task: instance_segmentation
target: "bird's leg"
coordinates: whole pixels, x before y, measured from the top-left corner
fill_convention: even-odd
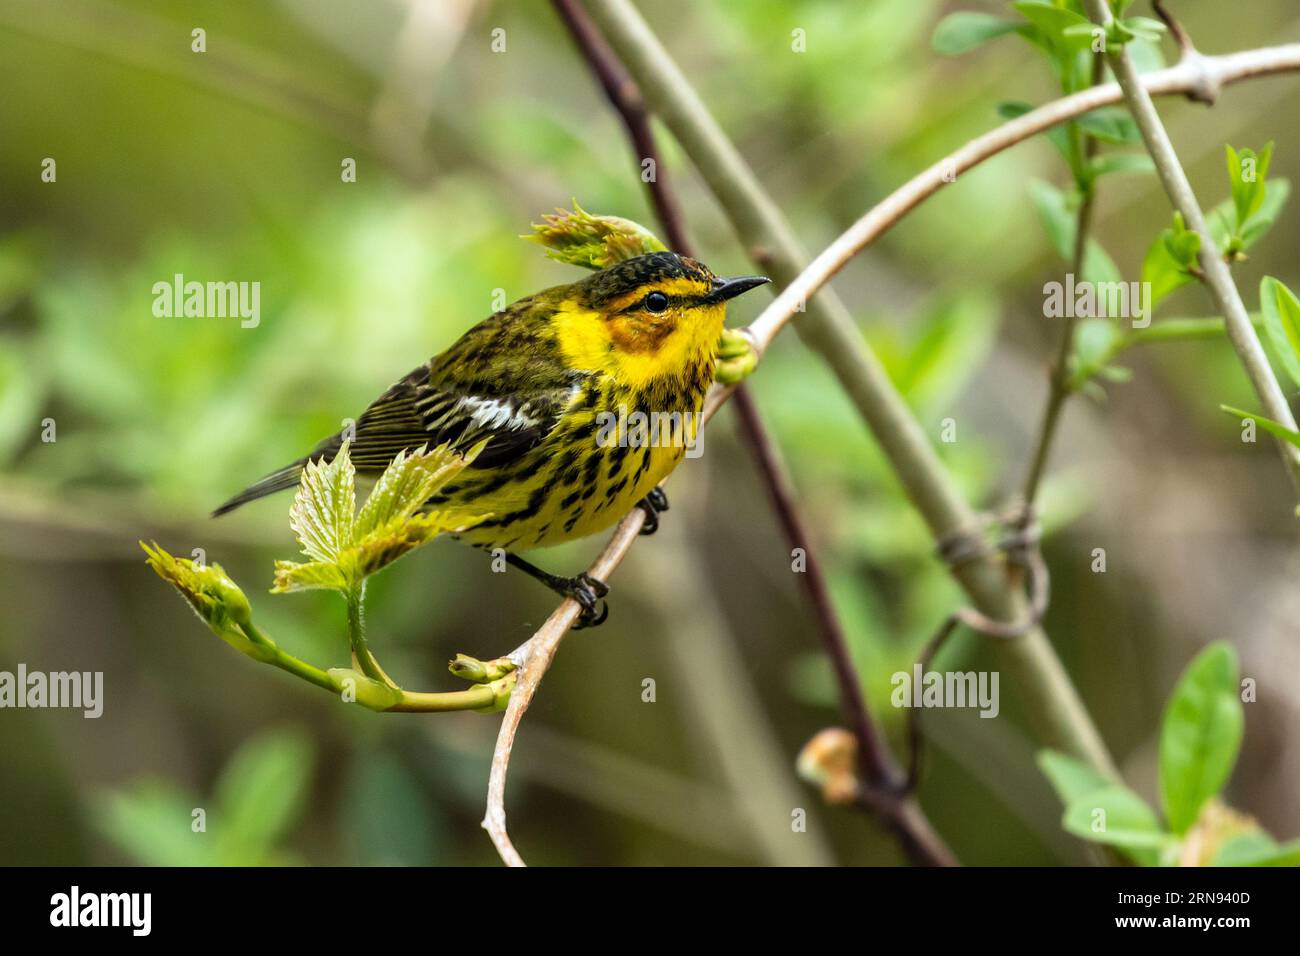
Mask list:
[[[598,626],[608,618],[608,608],[602,599],[609,593],[609,586],[585,572],[572,577],[565,577],[549,573],[508,551],[505,555],[506,561],[542,583],[562,597],[574,599],[583,608],[573,628],[578,629]]]
[[[665,492],[660,487],[655,487],[637,505],[646,512],[646,517],[640,533],[644,535],[649,535],[654,533],[658,530],[659,524],[658,514],[669,510],[669,503]]]

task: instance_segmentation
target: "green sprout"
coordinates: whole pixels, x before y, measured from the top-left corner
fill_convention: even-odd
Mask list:
[[[572,211],[557,209],[556,214],[542,215],[543,223],[533,225],[533,234],[521,237],[546,247],[548,257],[573,265],[594,270],[600,270],[630,258],[655,252],[667,251],[666,245],[647,228],[631,220],[614,216],[597,216],[584,211],[574,199]]]
[[[141,544],[154,571],[180,592],[203,622],[226,643],[256,660],[277,667],[338,695],[344,701],[378,711],[497,711],[505,708],[516,680],[516,663],[504,657],[485,663],[459,653],[448,669],[475,686],[447,694],[404,691],[383,671],[365,639],[362,610],[366,579],[439,535],[458,532],[484,518],[454,519],[442,512],[424,510],[425,502],[473,461],[483,443],[463,455],[445,446],[400,453],[383,473],[359,511],[356,504],[355,471],[346,441],[332,461],[308,464],[290,513],[290,523],[309,562],[276,561],[273,595],[320,588],[338,591],[346,600],[353,667],[321,669],[287,653],[255,625],[249,600],[219,564],[203,565],[172,555],[156,543]]]

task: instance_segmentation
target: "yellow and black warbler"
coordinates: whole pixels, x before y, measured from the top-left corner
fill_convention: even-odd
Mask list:
[[[361,475],[379,475],[400,451],[447,443],[464,451],[487,439],[472,465],[428,503],[453,517],[490,515],[458,536],[480,547],[505,550],[507,561],[584,605],[579,627],[601,623],[608,610],[599,606],[608,588],[584,573],[570,579],[545,573],[512,553],[580,538],[608,528],[638,503],[647,510],[649,532],[668,503],[656,486],[680,461],[694,433],[714,371],[727,300],[768,281],[765,277],[718,278],[700,262],[667,251],[627,259],[573,284],[555,287],[517,301],[470,329],[457,342],[395,383],[357,418],[352,434],[339,433],[321,442],[311,453],[262,479],[216,509],[215,517],[254,499],[297,485],[306,462],[334,457],[348,436],[352,461]],[[639,411],[643,416],[667,414],[686,424],[685,441],[636,443],[597,440],[602,420]]]

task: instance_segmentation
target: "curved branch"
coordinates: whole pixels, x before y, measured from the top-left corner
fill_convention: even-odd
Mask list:
[[[510,697],[498,734],[489,777],[486,814],[482,824],[503,860],[510,866],[524,866],[523,861],[509,838],[504,807],[505,787],[510,756],[519,724],[552,660],[561,641],[576,621],[581,608],[576,601],[567,598],[556,609],[537,632],[523,645],[507,656],[518,665],[516,686]],[[635,508],[621,520],[606,547],[587,572],[600,580],[607,580],[622,561],[639,534],[645,519],[645,510]]]
[[[1050,102],[973,140],[919,174],[878,203],[818,255],[795,281],[785,288],[749,327],[759,351],[765,348],[796,313],[798,306],[826,284],[848,261],[891,228],[911,210],[963,173],[1014,145],[1098,108],[1123,102],[1125,97],[1118,83],[1108,83]],[[1140,77],[1140,85],[1152,95],[1195,95],[1208,81],[1215,89],[1246,79],[1300,70],[1300,43],[1217,56],[1204,56]]]

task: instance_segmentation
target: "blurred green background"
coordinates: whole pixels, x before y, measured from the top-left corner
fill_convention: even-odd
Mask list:
[[[200,547],[245,586],[266,629],[290,650],[326,667],[347,661],[342,603],[331,594],[269,597],[271,560],[294,555],[284,495],[213,522],[207,512],[231,493],[335,430],[387,385],[492,311],[494,289],[512,299],[578,276],[517,238],[539,214],[570,202],[654,224],[622,129],[546,3],[303,0],[198,4],[167,0],[0,0],[0,669],[104,671],[105,714],[95,721],[69,711],[0,711],[0,863],[492,864],[497,859],[479,826],[497,718],[479,715],[379,716],[353,709],[223,647],[146,567],[135,540],[154,538],[178,555]],[[801,744],[837,717],[830,676],[762,490],[726,411],[705,435],[705,454],[675,475],[661,534],[640,543],[614,581],[610,622],[566,641],[525,722],[515,752],[508,802],[514,839],[529,862],[559,864],[901,863],[895,844],[859,814],[827,808],[792,772]],[[1206,640],[1230,639],[1260,689],[1228,799],[1283,839],[1300,835],[1300,613],[1290,489],[1268,444],[1245,445],[1218,403],[1256,406],[1228,345],[1201,341],[1126,354],[1135,378],[1068,407],[1046,496],[1054,597],[1047,628],[1130,782],[1151,799],[1160,708],[1180,668]],[[996,123],[998,101],[1045,101],[1055,86],[1031,47],[1011,36],[956,60],[930,50],[934,23],[953,8],[1003,11],[1001,2],[672,0],[642,7],[810,248],[817,249],[906,177]],[[930,434],[954,417],[959,440],[938,447],[974,503],[995,507],[1022,481],[1058,327],[1042,316],[1042,285],[1063,273],[1031,198],[1034,180],[1069,184],[1059,156],[1042,137],[970,171],[847,267],[835,284]],[[788,333],[751,382],[816,530],[872,705],[897,741],[903,726],[887,692],[959,597],[871,440],[827,371]],[[1059,804],[1037,772],[1013,687],[1004,681],[999,720],[953,711],[926,715],[934,746],[921,797],[939,830],[966,863],[1080,863],[1082,848],[1059,832]],[[444,663],[457,651],[494,658],[524,641],[555,603],[531,580],[491,574],[485,555],[441,541],[387,570],[371,587],[371,640],[389,672],[410,689],[454,689]],[[1163,100],[1171,134],[1206,205],[1228,195],[1222,145],[1277,143],[1271,176],[1300,175],[1300,77],[1234,85],[1214,109]],[[1129,280],[1169,211],[1152,175],[1102,179],[1095,232]],[[1300,12],[1289,0],[1252,0],[1251,6],[1179,2],[1178,12],[1207,53],[1300,40]],[[261,282],[261,325],[244,330],[236,319],[155,318],[152,285],[173,277]],[[718,274],[752,271],[711,197],[665,132],[662,145],[703,257]],[[1300,210],[1291,209],[1237,273],[1250,307],[1262,274],[1299,284]],[[553,570],[577,569],[600,545],[598,540],[532,556]],[[1187,286],[1156,317],[1206,314],[1208,297]],[[756,315],[759,297],[736,305],[732,326]],[[190,52],[193,28],[206,29],[207,53]],[[807,833],[791,832],[793,809],[807,809]],[[206,811],[207,833],[189,832],[194,808]],[[1097,547],[1107,549],[1106,574],[1089,570]],[[57,442],[40,441],[44,418],[56,420]],[[57,182],[39,177],[46,156],[57,160]],[[806,53],[791,52],[793,29],[806,30]],[[339,177],[346,157],[357,161],[355,184]],[[970,666],[991,666],[971,641]]]

